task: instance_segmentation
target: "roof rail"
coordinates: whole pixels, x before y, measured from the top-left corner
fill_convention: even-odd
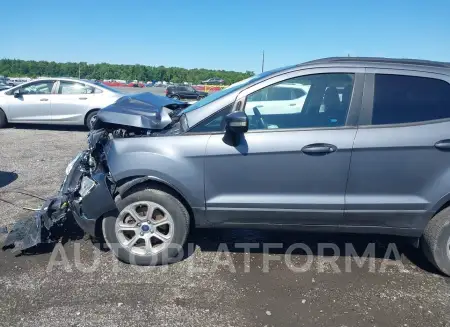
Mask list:
[[[406,65],[411,65],[426,66],[446,68],[450,68],[450,62],[442,62],[418,59],[398,58],[371,57],[327,57],[329,58],[324,58],[310,61],[302,63],[302,65],[311,64],[341,63],[378,63],[388,63]]]

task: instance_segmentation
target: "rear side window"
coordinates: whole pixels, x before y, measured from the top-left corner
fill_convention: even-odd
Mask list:
[[[393,124],[410,123],[440,119],[446,118],[450,118],[450,84],[442,80],[437,79],[411,76],[389,75],[377,74],[375,77],[375,89],[372,121],[372,125]]]
[[[94,89],[81,83],[72,82],[64,81],[60,81],[60,84],[58,93],[61,94],[89,94],[94,93]]]

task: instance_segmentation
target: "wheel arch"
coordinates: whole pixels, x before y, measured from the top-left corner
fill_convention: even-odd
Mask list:
[[[190,223],[191,229],[195,224],[195,218],[193,208],[184,195],[175,187],[166,181],[157,178],[146,176],[131,176],[133,177],[128,177],[121,180],[117,181],[113,196],[116,202],[122,198],[133,192],[143,188],[151,188],[160,190],[170,194],[179,200],[185,207],[189,214]],[[116,211],[108,212],[96,221],[95,228],[95,232],[94,237],[103,238],[102,223],[104,217],[111,213],[114,214],[118,214],[117,209]]]
[[[442,211],[448,207],[450,206],[450,199],[446,197],[445,202],[441,203],[437,210],[436,210],[431,218],[438,214],[438,213]]]
[[[5,115],[6,122],[8,122],[8,120],[6,112],[2,107],[0,107],[0,111],[3,112],[4,116]]]
[[[130,193],[137,189],[144,187],[149,188],[154,188],[168,193],[175,197],[185,206],[188,211],[191,220],[195,222],[195,219],[192,207],[187,198],[182,192],[173,185],[166,181],[159,178],[148,176],[131,176],[118,181],[116,184],[116,194],[122,198],[126,196]]]

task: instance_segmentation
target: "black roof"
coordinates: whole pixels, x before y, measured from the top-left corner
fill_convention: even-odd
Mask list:
[[[341,63],[362,64],[390,64],[405,65],[424,66],[440,68],[450,68],[450,62],[442,62],[425,60],[417,59],[406,59],[400,58],[396,59],[392,58],[374,57],[329,57],[310,61],[302,63],[301,65],[320,64],[337,64]]]

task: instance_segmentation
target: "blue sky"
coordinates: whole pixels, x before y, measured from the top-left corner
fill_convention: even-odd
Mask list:
[[[192,68],[208,68],[259,72],[261,68],[261,51],[265,50],[265,68],[269,69],[328,56],[381,56],[418,58],[450,62],[450,0],[422,1],[388,1],[382,0],[370,1],[234,0],[135,0],[131,1],[85,0],[68,1],[56,0],[10,0],[1,2],[2,30],[0,37],[0,58],[13,58],[31,60],[73,61],[77,62],[158,65]]]

